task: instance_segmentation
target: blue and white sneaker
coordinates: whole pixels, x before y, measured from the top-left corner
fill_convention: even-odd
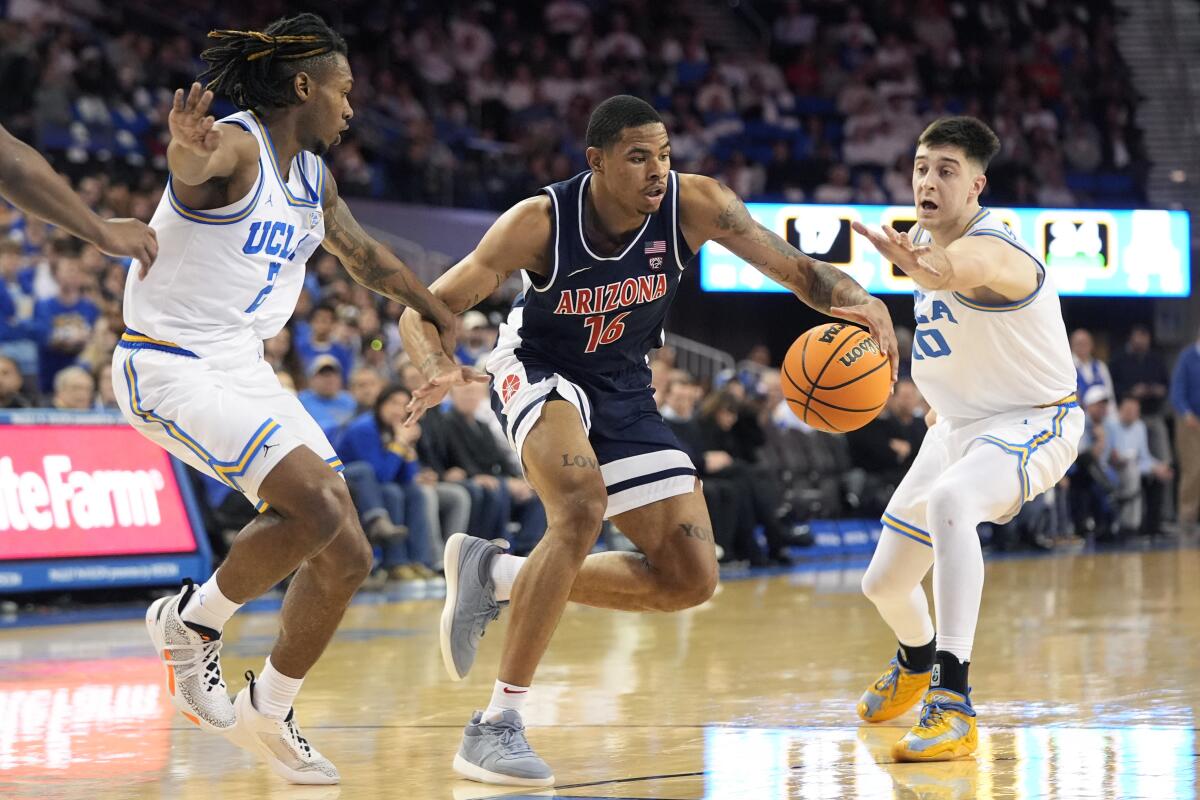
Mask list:
[[[454,771],[467,779],[484,783],[518,786],[550,786],[554,784],[554,776],[548,765],[530,748],[520,714],[513,710],[505,710],[499,719],[489,723],[482,722],[482,712],[476,712],[464,730],[463,740],[453,763]]]
[[[495,599],[495,588],[491,573],[491,565],[495,557],[503,552],[503,548],[491,542],[462,533],[454,533],[446,542],[444,554],[446,597],[440,623],[440,645],[445,667],[453,680],[460,681],[466,677],[474,663],[479,642],[488,624],[499,616],[501,608],[508,602],[498,603]]]

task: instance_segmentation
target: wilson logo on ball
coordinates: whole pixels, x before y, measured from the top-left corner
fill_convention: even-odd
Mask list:
[[[849,351],[843,355],[838,360],[844,366],[850,366],[862,356],[864,352],[869,352],[877,354],[880,352],[878,346],[873,339],[868,339],[856,345]]]

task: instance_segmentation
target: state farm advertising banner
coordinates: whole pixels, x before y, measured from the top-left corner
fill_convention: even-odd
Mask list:
[[[173,465],[165,452],[125,425],[16,425],[0,427],[0,561],[167,554],[196,552],[197,546]]]

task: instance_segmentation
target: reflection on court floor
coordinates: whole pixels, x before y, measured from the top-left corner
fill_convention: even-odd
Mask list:
[[[393,602],[370,596],[354,606],[331,648],[307,682],[296,709],[306,733],[342,770],[341,787],[289,787],[219,737],[203,734],[172,712],[137,609],[130,620],[0,630],[0,797],[97,799],[162,797],[307,798],[772,798],[1196,798],[1196,653],[1200,651],[1200,553],[1188,550],[1005,560],[990,562],[972,681],[981,728],[976,759],[931,765],[891,763],[889,746],[915,718],[915,712],[883,726],[859,726],[853,712],[857,695],[890,656],[886,633],[857,589],[861,564],[730,581],[708,605],[677,615],[630,615],[579,608],[569,611],[546,660],[528,714],[532,742],[554,767],[561,785],[541,793],[457,781],[449,766],[467,716],[487,698],[498,658],[500,630],[488,636],[472,678],[458,685],[446,680],[436,649],[437,598]],[[277,625],[273,611],[240,614],[229,629],[224,672],[235,692],[243,669],[257,667]]]

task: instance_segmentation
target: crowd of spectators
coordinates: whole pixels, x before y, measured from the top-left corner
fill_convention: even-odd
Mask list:
[[[770,45],[731,52],[708,40],[697,25],[648,2],[456,3],[436,13],[415,13],[406,5],[347,0],[334,22],[349,38],[356,77],[354,135],[330,155],[342,192],[477,207],[501,207],[582,167],[582,134],[593,102],[620,90],[651,98],[671,125],[675,166],[720,176],[747,197],[834,202],[907,202],[911,143],[923,124],[939,114],[962,111],[992,120],[1005,146],[991,170],[992,197],[999,202],[1061,205],[1140,198],[1138,135],[1131,123],[1132,92],[1113,42],[1111,11],[1105,3],[982,2],[969,5],[922,1],[914,14],[898,3],[787,2],[765,5]],[[509,539],[516,552],[528,552],[544,530],[545,515],[496,425],[481,387],[464,387],[413,430],[398,425],[402,405],[421,377],[402,352],[395,325],[400,308],[351,283],[331,256],[317,251],[293,321],[265,346],[265,357],[334,441],[385,572],[405,580],[428,579],[438,567],[441,538],[455,530]],[[282,3],[253,4],[236,14],[189,0],[169,19],[116,5],[12,3],[0,25],[0,74],[6,79],[5,124],[39,145],[72,178],[81,196],[102,215],[149,219],[164,187],[164,111],[169,93],[199,72],[200,30],[260,25],[285,11]],[[700,469],[725,561],[785,563],[790,548],[811,541],[805,526],[812,519],[876,515],[911,461],[924,433],[924,404],[912,382],[902,381],[880,421],[851,436],[829,436],[806,427],[782,404],[777,376],[760,350],[744,370],[703,387],[661,350],[653,368],[659,406]],[[1151,532],[1167,516],[1194,521],[1200,501],[1200,465],[1186,461],[1200,450],[1200,349],[1186,350],[1172,381],[1141,330],[1107,368],[1091,354],[1091,339],[1081,330],[1072,339],[1080,371],[1080,394],[1094,419],[1081,462],[1058,492],[1012,524],[1027,542],[1070,532],[1118,536],[1136,529]],[[109,361],[123,325],[120,309],[127,266],[0,203],[0,407],[115,408]],[[203,486],[210,528],[235,531],[251,511],[239,495],[212,481]],[[494,343],[496,317],[472,311],[461,320],[459,359],[474,364]],[[1173,407],[1178,456],[1172,457],[1166,416]]]
[[[732,11],[716,31],[704,28],[667,4],[635,0],[567,0],[430,4],[343,0],[326,15],[348,40],[355,82],[351,100],[357,112],[351,132],[330,157],[342,192],[438,205],[500,209],[584,168],[583,137],[590,109],[602,98],[623,92],[645,97],[661,110],[672,134],[676,168],[720,177],[746,198],[835,203],[908,203],[913,140],[930,119],[950,113],[972,113],[992,122],[1004,147],[992,166],[987,200],[1010,205],[1133,205],[1143,199],[1145,159],[1132,113],[1136,95],[1114,41],[1114,5],[1108,0],[982,0],[974,3],[817,0],[779,0],[752,4],[758,27]],[[288,10],[282,0],[245,4],[182,1],[166,17],[134,2],[103,4],[89,0],[58,4],[29,1],[9,4],[0,28],[0,74],[8,90],[0,105],[7,125],[84,174],[101,168],[134,193],[159,186],[165,146],[163,109],[172,90],[190,83],[202,68],[203,33],[210,29],[260,27]]]

